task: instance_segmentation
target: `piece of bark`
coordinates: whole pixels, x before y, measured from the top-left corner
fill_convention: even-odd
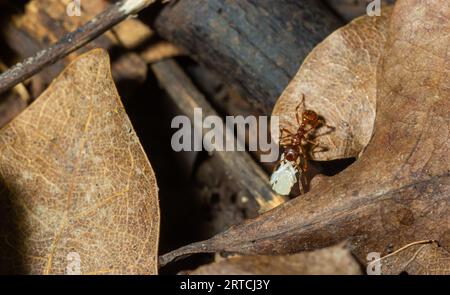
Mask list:
[[[252,102],[265,114],[269,114],[276,100],[298,69],[302,61],[314,46],[342,24],[331,12],[318,1],[312,0],[304,0],[300,1],[284,0],[274,1],[266,0],[233,1],[217,0],[192,0],[169,3],[157,17],[154,23],[155,30],[165,38],[185,49],[199,62],[216,71],[224,80],[237,85],[243,90],[244,96]]]

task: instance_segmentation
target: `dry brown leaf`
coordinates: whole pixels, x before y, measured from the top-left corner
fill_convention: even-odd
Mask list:
[[[156,179],[151,167],[123,107],[111,76],[108,54],[103,50],[98,49],[81,56],[69,66],[31,106],[0,131],[0,169],[2,185],[0,198],[1,222],[0,265],[2,273],[63,274],[79,254],[81,271],[84,274],[156,274],[159,224],[159,214]]]
[[[450,256],[447,250],[432,242],[426,242],[424,243],[417,243],[408,247],[401,251],[387,255],[386,257],[379,259],[382,273],[392,275],[404,272],[412,274],[426,275],[443,274],[450,275]]]
[[[308,55],[300,69],[276,103],[272,115],[280,116],[280,127],[289,129],[294,132],[299,128],[296,119],[296,108],[300,105],[299,112],[303,112],[302,95],[305,95],[305,107],[314,110],[326,120],[326,124],[331,127],[324,126],[318,130],[316,140],[323,149],[319,148],[310,156],[315,160],[330,160],[354,157],[358,157],[368,143],[373,133],[376,111],[376,75],[377,67],[387,36],[388,22],[392,11],[391,7],[387,7],[383,12],[381,17],[375,17],[363,16],[336,31],[323,41]]]
[[[349,250],[342,245],[339,245],[309,252],[304,252],[292,255],[280,256],[246,256],[234,257],[207,265],[202,266],[195,270],[184,274],[201,275],[356,275],[361,274],[361,268],[357,261],[354,259]]]
[[[450,73],[448,49],[450,42],[450,3],[435,1],[399,0],[394,8],[389,29],[389,36],[378,67],[377,115],[374,135],[366,150],[354,164],[335,176],[323,179],[308,193],[292,200],[256,218],[205,241],[189,245],[161,257],[160,261],[163,265],[175,257],[192,253],[221,251],[248,254],[284,254],[322,247],[347,239],[351,244],[353,252],[364,264],[370,252],[378,252],[383,256],[412,242],[423,240],[436,240],[448,259],[450,248],[450,163],[447,158],[450,153],[450,94],[449,81]],[[440,267],[443,257],[427,266],[436,273],[447,273],[449,269]],[[401,272],[404,265],[395,264],[395,272]]]

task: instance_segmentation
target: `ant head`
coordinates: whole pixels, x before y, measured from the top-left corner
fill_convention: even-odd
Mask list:
[[[284,151],[285,158],[289,161],[296,161],[299,156],[297,149],[292,146],[287,146]]]
[[[315,123],[319,120],[317,113],[311,110],[305,110],[302,115],[302,120],[304,124],[308,124]]]

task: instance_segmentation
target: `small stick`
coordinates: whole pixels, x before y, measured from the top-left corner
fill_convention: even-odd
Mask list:
[[[400,248],[393,252],[382,257],[377,259],[370,262],[372,264],[397,254],[400,252],[401,252],[412,246],[422,244],[426,244],[435,243],[438,241],[434,240],[423,240],[419,241],[416,241],[408,244]]]
[[[15,88],[13,89],[26,104],[29,104],[30,102],[30,95],[28,92],[27,88],[21,83],[20,83],[13,87]],[[0,72],[3,72],[8,69],[7,68],[5,64],[1,61],[0,62]]]
[[[29,78],[47,66],[52,64],[88,43],[130,16],[134,15],[156,1],[157,0],[122,0],[110,6],[91,20],[76,30],[63,36],[58,42],[17,64],[0,75],[0,94]]]

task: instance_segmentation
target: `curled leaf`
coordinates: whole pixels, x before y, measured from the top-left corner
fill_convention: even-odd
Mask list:
[[[300,106],[299,113],[303,111],[302,98],[304,94],[306,108],[316,111],[325,121],[327,126],[322,126],[315,135],[320,148],[310,155],[315,160],[329,160],[354,157],[358,157],[368,143],[372,135],[376,112],[376,77],[377,65],[381,56],[387,36],[388,23],[392,9],[388,6],[383,12],[381,17],[375,17],[363,16],[334,32],[321,43],[308,55],[297,74],[289,84],[275,105],[272,115],[280,116],[280,127],[293,131],[297,131],[298,125],[296,118],[297,106]]]

